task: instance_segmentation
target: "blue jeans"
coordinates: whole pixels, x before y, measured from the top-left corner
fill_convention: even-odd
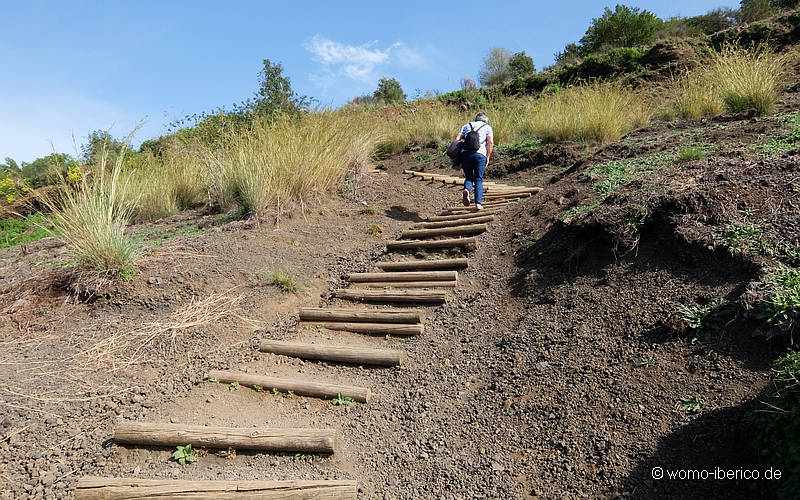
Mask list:
[[[463,151],[460,158],[463,171],[465,176],[464,189],[471,191],[474,183],[475,191],[475,202],[481,205],[483,197],[483,179],[484,171],[487,161],[487,157],[478,152]]]

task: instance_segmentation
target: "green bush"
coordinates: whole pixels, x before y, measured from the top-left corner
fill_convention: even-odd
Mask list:
[[[788,353],[773,363],[774,374],[771,384],[765,391],[764,408],[754,414],[756,429],[755,445],[760,455],[764,455],[766,463],[782,472],[779,492],[782,498],[800,498],[800,424],[800,381],[800,351],[796,350]]]
[[[600,51],[608,48],[627,47],[635,47],[644,45],[653,41],[654,35],[658,29],[662,27],[663,21],[651,12],[634,7],[630,7],[623,5],[616,5],[614,12],[606,6],[603,15],[599,18],[594,18],[584,37],[580,40],[581,54],[587,54]]]
[[[4,248],[21,244],[32,242],[48,236],[51,234],[46,220],[43,215],[38,212],[27,217],[23,220],[12,219],[0,220],[0,248]]]

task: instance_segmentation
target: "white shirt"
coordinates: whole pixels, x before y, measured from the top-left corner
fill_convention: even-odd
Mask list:
[[[493,137],[493,131],[491,126],[481,121],[476,121],[465,124],[462,128],[461,133],[462,138],[466,138],[467,133],[471,131],[470,124],[474,130],[478,131],[480,142],[480,147],[477,152],[485,156],[487,155],[487,137]],[[479,131],[479,127],[481,127]]]

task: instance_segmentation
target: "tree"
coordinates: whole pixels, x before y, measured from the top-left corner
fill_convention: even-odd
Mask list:
[[[730,28],[737,24],[737,17],[739,13],[732,9],[726,8],[717,8],[703,15],[694,16],[684,20],[688,26],[695,28],[708,35]]]
[[[20,168],[16,161],[9,157],[4,158],[6,163],[0,164],[0,171],[13,172],[19,172]]]
[[[482,86],[486,86],[495,85],[507,82],[512,79],[512,73],[508,63],[512,55],[506,49],[497,47],[499,48],[493,48],[483,60],[483,65],[479,73],[479,80]]]
[[[289,77],[283,75],[283,66],[279,63],[274,64],[268,59],[263,59],[263,67],[258,76],[259,86],[253,101],[244,107],[255,114],[264,115],[270,115],[278,111],[293,112],[304,110],[308,107],[308,99],[304,96],[298,96],[292,89]]]
[[[580,58],[580,47],[575,43],[570,43],[565,46],[563,51],[555,53],[554,55],[556,63],[556,66],[561,66],[569,64],[575,64]]]
[[[749,23],[763,19],[773,14],[773,9],[774,3],[769,0],[741,0],[740,5],[740,13],[742,22]]]
[[[514,78],[522,78],[530,76],[536,72],[533,59],[529,56],[527,56],[524,50],[523,51],[516,53],[509,58],[509,67]]]
[[[605,49],[623,47],[637,47],[652,42],[655,32],[662,26],[663,21],[654,14],[648,11],[617,4],[614,11],[606,7],[603,15],[599,18],[594,18],[584,37],[580,41],[581,55],[585,55]]]
[[[68,164],[71,160],[69,155],[61,153],[54,153],[45,157],[39,158],[30,163],[22,162],[20,173],[22,177],[28,180],[31,187],[36,188],[56,182],[62,176],[66,173]]]
[[[377,99],[381,100],[387,103],[401,103],[405,101],[407,96],[403,91],[399,81],[394,78],[389,78],[383,77],[378,81],[378,86],[373,95]]]
[[[476,89],[477,87],[475,83],[472,79],[468,77],[465,77],[460,80],[460,85],[462,90],[467,91],[471,91]]]

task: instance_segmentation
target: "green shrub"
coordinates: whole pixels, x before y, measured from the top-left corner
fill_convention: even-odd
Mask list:
[[[794,324],[800,317],[800,269],[783,266],[779,266],[768,275],[766,282],[768,290],[767,298],[761,303],[761,315],[769,324],[778,325]]]
[[[631,47],[641,46],[652,42],[655,33],[664,24],[662,20],[649,11],[623,5],[617,5],[613,11],[606,6],[603,15],[599,18],[594,18],[591,25],[587,30],[585,35],[580,42],[582,54],[586,54],[599,51],[604,48]]]
[[[760,455],[764,456],[766,463],[783,473],[778,489],[782,498],[800,498],[800,424],[800,381],[800,351],[791,351],[774,362],[772,380],[764,394],[763,409],[755,412],[756,436],[754,444]]]
[[[286,293],[296,293],[300,290],[300,286],[295,278],[290,276],[283,272],[279,271],[273,271],[269,273],[269,279],[272,284],[276,286],[282,291]]]
[[[49,224],[45,218],[41,213],[35,213],[22,220],[12,219],[0,220],[0,248],[4,248],[20,244],[29,243],[51,235],[51,231],[48,228]]]

